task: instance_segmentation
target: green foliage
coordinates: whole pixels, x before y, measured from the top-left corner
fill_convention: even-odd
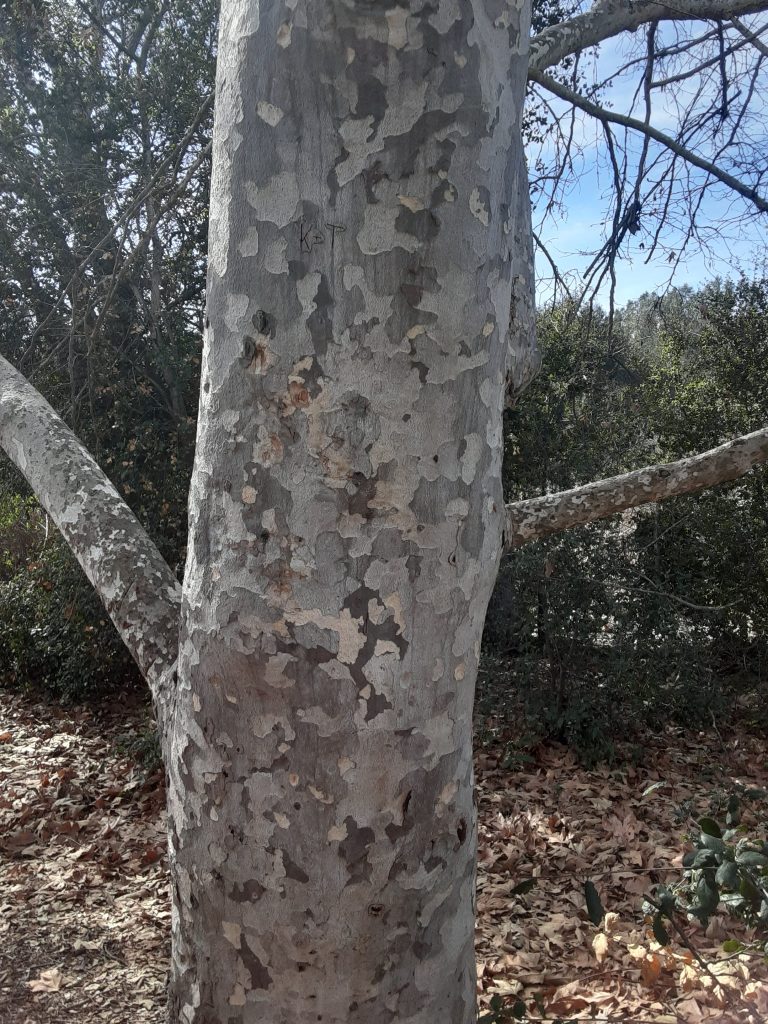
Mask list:
[[[206,102],[213,88],[217,0],[136,6],[131,0],[106,0],[95,21],[86,5],[67,0],[52,5],[10,0],[0,20],[0,153],[0,351],[27,374],[92,452],[177,572],[185,558],[187,493],[194,443],[202,330],[212,109]],[[27,561],[15,559],[16,574],[4,568],[0,606],[1,669],[7,681],[34,682],[70,695],[134,672],[90,586],[51,528],[46,545],[32,545]],[[27,485],[2,457],[0,461],[0,503],[27,502]],[[24,540],[24,528],[0,524],[0,552]]]
[[[675,922],[675,915],[696,919],[706,927],[711,917],[721,908],[755,928],[768,940],[768,835],[756,835],[741,824],[741,810],[744,800],[763,800],[768,794],[761,790],[742,790],[731,793],[726,804],[724,827],[712,817],[702,817],[698,822],[695,834],[691,837],[693,847],[683,857],[683,879],[673,886],[656,886],[652,897],[644,909],[652,915],[654,935],[662,946],[671,940],[663,921]]]
[[[497,994],[491,997],[489,1012],[480,1014],[478,1018],[478,1024],[504,1024],[511,1021],[523,1021],[526,1016],[526,1004],[520,1000],[509,1003]]]
[[[4,551],[0,574],[0,683],[42,687],[61,699],[75,700],[136,679],[136,670],[98,600],[60,537],[53,530],[46,530],[44,515],[33,500],[14,497],[0,503],[0,550]]]
[[[512,764],[544,736],[566,742],[588,764],[613,758],[617,744],[670,721],[701,729],[740,715],[764,724],[768,710],[760,696],[768,660],[768,473],[761,467],[742,479],[704,493],[637,510],[524,547],[504,560],[487,620],[478,707],[480,725],[504,735]],[[558,490],[702,450],[768,423],[768,384],[760,368],[768,365],[768,282],[714,283],[697,293],[687,289],[662,301],[650,296],[623,309],[612,334],[600,312],[589,315],[564,305],[539,315],[539,329],[544,358],[542,374],[506,421],[505,487],[508,500]]]
[[[140,765],[148,777],[162,767],[163,763],[161,750],[157,732],[153,725],[149,725],[145,728],[124,734],[118,738],[115,744],[115,749],[117,753],[127,756]]]

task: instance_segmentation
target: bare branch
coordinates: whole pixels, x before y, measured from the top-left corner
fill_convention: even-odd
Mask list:
[[[768,7],[765,0],[675,0],[672,4],[660,3],[653,0],[603,0],[599,0],[586,12],[559,24],[544,29],[531,40],[529,63],[531,71],[542,71],[557,64],[566,57],[627,31],[632,32],[642,25],[654,21],[729,20],[736,17],[765,11]]]
[[[768,47],[758,37],[765,32],[768,26],[764,26],[753,32],[742,22],[737,17],[732,17],[731,22],[734,26],[742,35],[746,43],[753,45],[763,56],[768,57]]]
[[[530,74],[531,79],[562,99],[581,109],[603,123],[614,123],[636,131],[659,143],[690,164],[704,170],[714,178],[751,202],[762,212],[768,212],[768,202],[753,188],[686,147],[676,140],[643,121],[606,109],[581,96],[545,74],[535,71]]]
[[[620,511],[698,491],[742,476],[755,466],[768,461],[768,427],[738,438],[709,451],[672,463],[652,466],[564,491],[511,503],[506,508],[505,545],[509,551],[529,542],[604,518]]]
[[[68,543],[105,606],[120,635],[150,684],[161,719],[167,712],[170,696],[168,691],[177,653],[181,585],[148,535],[96,462],[45,399],[10,363],[0,356],[0,444],[27,480]]]

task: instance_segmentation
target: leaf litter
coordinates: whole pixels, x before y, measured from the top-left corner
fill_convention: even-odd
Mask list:
[[[649,742],[641,765],[585,770],[563,746],[544,744],[524,769],[505,767],[503,748],[486,748],[476,755],[479,825],[477,954],[479,1003],[487,1011],[493,996],[524,1002],[531,1018],[664,1024],[762,1021],[768,1017],[768,962],[749,946],[755,937],[744,923],[718,913],[704,930],[698,923],[685,926],[698,958],[674,935],[661,947],[640,906],[652,884],[678,881],[688,821],[708,810],[713,790],[768,786],[768,741],[758,736],[687,736],[673,729]],[[64,708],[14,693],[0,692],[0,1024],[164,1024],[170,921],[162,769],[151,773],[120,752],[120,739],[145,734],[149,714],[141,698],[90,708]]]

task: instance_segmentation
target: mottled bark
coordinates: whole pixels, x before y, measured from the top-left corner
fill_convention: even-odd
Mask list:
[[[765,11],[768,6],[765,0],[676,0],[672,4],[653,0],[597,0],[587,12],[544,29],[531,40],[529,64],[532,69],[540,72],[557,64],[567,56],[596,45],[625,31],[633,32],[642,25],[655,21],[728,20],[732,17]]]
[[[35,388],[0,356],[0,444],[28,482],[66,540],[99,595],[120,634],[149,683],[163,720],[169,703],[177,648],[181,588],[173,573],[130,509],[81,443]]]
[[[502,412],[510,360],[519,333],[508,325],[514,277],[518,305],[530,310],[530,254],[520,132],[529,14],[507,0],[458,0],[395,2],[223,0],[218,70],[207,321],[179,665],[179,693],[169,758],[174,921],[171,1016],[184,1024],[380,1024],[467,1024],[475,1019],[473,916],[475,821],[472,790],[471,711],[483,621],[502,545]]]
[[[768,427],[726,443],[712,450],[672,463],[652,466],[564,491],[512,503],[506,506],[505,546],[507,550],[518,548],[529,542],[604,518],[620,511],[698,491],[742,476],[755,466],[768,461]]]

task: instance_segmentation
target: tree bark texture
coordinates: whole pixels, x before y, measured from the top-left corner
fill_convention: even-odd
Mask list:
[[[580,487],[509,504],[506,509],[505,546],[508,551],[532,541],[598,520],[628,509],[699,491],[712,486],[739,478],[756,466],[768,461],[768,427],[735,439],[708,451],[672,463],[650,466],[625,474],[593,482]]]
[[[174,903],[171,1018],[185,1024],[379,1024],[465,1024],[475,1019],[473,901],[476,842],[471,749],[471,710],[483,621],[499,559],[504,510],[501,491],[502,411],[509,370],[522,379],[533,357],[509,358],[522,332],[508,329],[511,295],[530,317],[531,257],[520,121],[526,74],[530,9],[504,0],[365,2],[358,0],[223,0],[218,65],[207,319],[179,659],[179,686],[167,759]]]
[[[177,652],[181,590],[179,582],[128,506],[82,444],[37,390],[0,355],[0,444],[27,480],[74,553],[152,689],[162,730],[166,719]]]

